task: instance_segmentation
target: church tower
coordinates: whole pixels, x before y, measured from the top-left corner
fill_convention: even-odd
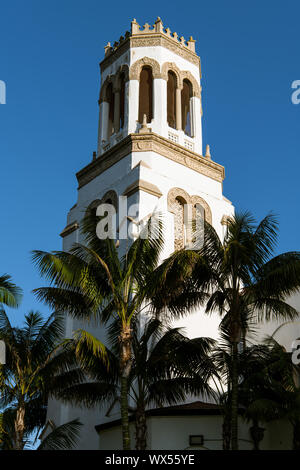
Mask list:
[[[80,241],[80,223],[87,209],[96,206],[101,202],[108,202],[114,205],[117,212],[120,196],[127,196],[127,206],[136,212],[126,214],[140,221],[146,218],[157,208],[165,215],[166,256],[185,245],[184,210],[186,204],[199,205],[203,208],[206,220],[212,224],[222,238],[228,217],[233,215],[234,209],[230,201],[223,196],[222,187],[224,168],[213,160],[208,144],[203,156],[202,130],[201,71],[200,57],[195,53],[195,41],[192,37],[187,41],[163,26],[161,19],[157,18],[153,27],[146,23],[142,28],[134,19],[131,24],[131,30],[112,45],[108,43],[105,47],[105,56],[100,64],[101,76],[99,107],[98,145],[91,162],[77,173],[78,187],[78,200],[68,213],[67,224],[61,235],[63,239],[63,250],[69,250],[74,242]],[[209,317],[202,319],[195,313],[180,322],[190,336],[216,336],[219,318]],[[85,417],[82,421],[88,423],[80,448],[91,448],[91,442],[98,442],[93,426],[100,423],[99,413],[85,412]],[[80,415],[68,406],[61,406],[60,411],[51,404],[48,409],[51,415],[51,406],[57,425]],[[66,337],[70,337],[79,326],[75,320],[68,318],[66,325]],[[128,221],[119,220],[119,226]]]

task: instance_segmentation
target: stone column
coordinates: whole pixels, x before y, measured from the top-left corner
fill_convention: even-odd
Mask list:
[[[114,132],[117,133],[119,132],[120,128],[120,89],[116,89],[114,93]]]
[[[129,84],[128,89],[129,87],[128,100],[129,104],[128,109],[128,134],[137,132],[138,109],[139,101],[139,80],[129,80]]]
[[[165,79],[159,78],[155,78],[153,81],[153,117],[152,130],[157,133],[166,137],[167,127],[167,83]]]
[[[176,92],[176,129],[178,130],[182,130],[182,120],[181,101],[181,88],[177,87]]]
[[[194,151],[199,154],[202,155],[202,134],[201,111],[201,102],[199,98],[197,97],[192,97],[191,100],[191,107],[192,129],[192,134],[194,138]]]

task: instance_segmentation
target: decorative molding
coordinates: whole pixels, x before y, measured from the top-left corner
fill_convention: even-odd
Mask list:
[[[205,220],[210,224],[212,224],[212,213],[210,207],[206,201],[201,197],[197,195],[193,195],[191,198],[191,202],[194,207],[198,204],[202,206],[204,210],[204,212]]]
[[[200,67],[200,58],[196,54],[189,50],[185,48],[183,48],[181,44],[175,42],[170,38],[159,33],[160,34],[155,34],[144,36],[140,35],[135,37],[130,37],[130,47],[152,47],[159,46],[164,47],[170,50],[178,55],[184,59],[199,67]]]
[[[182,83],[184,79],[186,79],[190,81],[192,85],[192,90],[193,96],[199,98],[201,101],[201,88],[195,77],[193,76],[191,72],[187,71],[181,71],[181,75]]]
[[[168,211],[174,214],[175,214],[174,204],[177,198],[179,198],[182,200],[183,204],[191,204],[191,198],[188,193],[184,190],[181,188],[175,187],[170,189],[168,193],[167,200]]]
[[[107,76],[104,82],[101,87],[99,99],[99,104],[105,101],[106,102],[108,102],[107,91],[108,86],[111,82],[113,86],[113,91],[115,91],[116,87],[116,76],[114,75],[110,75],[108,76]]]
[[[200,57],[194,52],[188,49],[183,47],[180,43],[177,43],[172,39],[166,36],[161,33],[152,33],[152,34],[132,36],[125,41],[115,50],[108,56],[104,58],[100,65],[101,72],[102,72],[124,54],[131,48],[138,47],[151,47],[160,46],[170,50],[184,59],[196,66],[200,68],[200,79],[201,77],[201,66]]]
[[[79,225],[77,221],[76,221],[72,223],[67,225],[60,234],[61,237],[63,238],[67,236],[78,229],[79,227]]]
[[[195,41],[191,36],[187,42],[183,36],[179,37],[176,32],[172,33],[171,32],[170,28],[164,28],[163,25],[162,20],[158,17],[153,26],[153,29],[147,22],[142,29],[135,19],[131,23],[131,32],[126,31],[125,35],[120,37],[112,46],[110,42],[104,47],[105,51],[105,57],[100,65],[102,71],[123,54],[127,50],[131,47],[157,46],[158,45],[165,47],[171,50],[196,65],[200,65],[200,60],[195,51]]]
[[[221,225],[228,225],[229,223],[232,219],[232,217],[227,215],[223,215],[221,221]]]
[[[127,187],[123,193],[123,195],[128,197],[138,191],[143,191],[148,193],[158,198],[159,198],[163,195],[162,194],[158,187],[153,184],[143,180],[136,180],[136,181]]]
[[[204,210],[205,215],[205,219],[208,223],[212,224],[212,215],[210,207],[206,201],[201,197],[197,195],[190,196],[186,191],[181,188],[175,187],[169,190],[167,198],[168,211],[175,214],[174,205],[176,199],[181,199],[183,204],[189,204],[195,207],[197,203],[202,206]],[[195,211],[193,211],[193,216],[195,215]]]
[[[160,70],[160,66],[158,62],[155,60],[151,58],[147,57],[143,57],[132,64],[129,70],[129,79],[132,80],[139,80],[142,67],[146,66],[150,66],[152,70],[152,73],[153,79],[160,78],[162,78]]]
[[[189,150],[182,146],[154,133],[147,134],[130,134],[121,141],[77,173],[77,179],[79,184],[79,188],[90,182],[96,177],[125,157],[129,155],[133,152],[138,152],[153,151],[171,160],[194,170],[200,174],[213,179],[221,183],[225,176],[224,167],[196,153]]]
[[[183,83],[183,82],[180,69],[179,69],[175,63],[171,62],[166,62],[162,64],[161,70],[162,78],[166,80],[167,82],[168,78],[168,72],[171,71],[176,75],[177,83],[177,88],[178,88],[182,89]]]

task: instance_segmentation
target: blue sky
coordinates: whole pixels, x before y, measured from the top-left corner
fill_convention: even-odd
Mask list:
[[[99,76],[99,62],[103,56],[103,48],[107,41],[114,42],[129,29],[131,20],[135,17],[140,24],[153,23],[159,15],[166,26],[187,38],[191,35],[197,40],[196,49],[202,60],[203,116],[204,145],[210,144],[213,159],[225,166],[224,193],[238,209],[250,209],[259,220],[271,209],[279,215],[280,237],[278,251],[298,250],[300,225],[298,205],[300,162],[300,107],[291,103],[291,83],[300,78],[299,61],[299,31],[300,3],[296,1],[219,1],[202,2],[191,0],[187,3],[175,0],[167,2],[156,1],[106,2],[94,0],[2,0],[0,8],[0,79],[7,83],[7,105],[0,105],[1,209],[1,242],[0,247],[1,273],[8,272],[24,290],[24,299],[20,310],[10,312],[17,323],[31,307],[47,314],[47,308],[37,303],[30,291],[43,283],[30,260],[30,252],[34,249],[56,250],[61,248],[60,232],[65,225],[67,212],[76,200],[76,172],[90,162],[97,139]]]

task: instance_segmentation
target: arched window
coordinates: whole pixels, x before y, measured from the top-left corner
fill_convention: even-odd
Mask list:
[[[169,126],[173,128],[176,128],[176,77],[174,73],[175,72],[170,71],[168,72],[167,91],[167,121]]]
[[[109,105],[108,116],[107,139],[108,138],[114,133],[114,97],[113,86],[111,82],[110,82],[107,87],[106,95],[107,97],[107,101]]]
[[[125,115],[125,75],[123,72],[120,76],[120,129],[123,129],[124,125]]]
[[[142,123],[144,114],[146,115],[147,119],[147,123],[150,123],[153,117],[153,107],[152,103],[153,89],[153,80],[152,71],[151,67],[146,66],[142,68],[140,75],[139,90],[139,122]]]
[[[192,87],[192,86],[190,82],[184,78],[183,83],[183,87],[181,93],[182,118],[182,129],[185,133],[187,135],[191,137],[192,137],[192,132],[191,109]]]
[[[184,205],[187,203],[181,197],[177,197],[174,202],[173,204],[174,218],[174,247],[175,251],[178,250],[183,249],[185,245],[186,235],[185,231],[184,218]]]

